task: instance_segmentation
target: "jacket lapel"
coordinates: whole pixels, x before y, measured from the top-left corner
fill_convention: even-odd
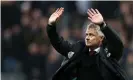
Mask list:
[[[101,47],[100,55],[100,59],[104,64],[108,70],[112,72],[112,73],[118,75],[116,76],[120,76],[115,68],[113,67],[112,62],[111,62],[109,57],[108,56],[108,52],[107,52],[102,48]],[[101,70],[101,72],[102,72],[102,71]],[[103,74],[104,74],[104,73],[103,72]]]
[[[63,74],[65,70],[66,72],[68,68],[69,70],[69,66],[70,68],[75,62],[76,64],[77,58],[78,58],[83,54],[81,53],[87,51],[88,48],[86,47],[85,46],[84,42],[80,42],[82,43],[78,46],[76,46],[75,50],[79,50],[77,51],[75,51],[73,55],[70,59],[66,58],[65,60],[66,61],[62,63],[61,67],[57,70],[53,76],[53,80],[57,80],[62,73],[63,71]],[[72,65],[72,63],[73,63],[73,64]]]

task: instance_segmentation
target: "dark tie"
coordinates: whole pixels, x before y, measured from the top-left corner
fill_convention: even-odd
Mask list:
[[[95,51],[91,50],[89,53],[90,56],[93,56],[95,53]]]

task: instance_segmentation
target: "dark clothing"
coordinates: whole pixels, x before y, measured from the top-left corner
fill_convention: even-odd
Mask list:
[[[93,80],[103,80],[102,76],[101,76],[97,66],[96,63],[96,56],[98,55],[94,56],[89,56],[89,54],[85,54],[85,55],[81,61],[80,62],[78,68],[78,72],[77,73],[79,74],[77,78],[79,80],[90,80],[88,79]]]
[[[56,25],[54,24],[52,25],[48,25],[47,28],[48,37],[49,37],[51,43],[56,50],[65,57],[65,58],[61,66],[56,72],[53,77],[53,80],[72,80],[73,75],[76,74],[77,74],[76,76],[78,80],[99,80],[103,78],[103,80],[125,80],[125,75],[123,78],[123,72],[121,68],[119,66],[117,62],[118,62],[122,55],[123,47],[122,41],[121,40],[116,34],[108,25],[105,27],[101,27],[101,30],[104,34],[106,38],[104,41],[107,41],[100,46],[100,50],[99,54],[92,56],[94,57],[90,56],[88,59],[87,56],[83,53],[88,53],[89,49],[86,45],[85,47],[85,42],[83,41],[79,41],[73,44],[72,44],[67,41],[66,41],[61,37],[57,34],[56,29]],[[81,63],[81,65],[78,65],[78,63]],[[87,63],[89,64],[86,64]],[[116,65],[113,65],[114,64]]]

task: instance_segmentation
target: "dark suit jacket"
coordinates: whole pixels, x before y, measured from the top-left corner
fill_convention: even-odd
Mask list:
[[[101,74],[105,80],[124,80],[128,77],[126,77],[124,72],[119,65],[118,62],[122,55],[123,48],[123,44],[121,40],[111,28],[107,25],[106,27],[102,27],[101,25],[101,29],[104,34],[106,38],[104,41],[106,42],[101,46],[100,51],[100,52],[97,57],[97,65]],[[82,59],[83,53],[86,53],[84,52],[88,51],[88,47],[86,47],[84,41],[79,41],[73,44],[69,43],[69,42],[64,40],[63,37],[61,37],[57,34],[56,29],[56,24],[52,24],[54,25],[47,25],[47,30],[48,36],[50,40],[50,41],[53,46],[58,52],[64,56],[65,56],[65,60],[63,62],[61,66],[56,72],[53,77],[53,80],[67,80],[67,75],[71,74],[71,72],[75,67],[77,62],[81,59]]]

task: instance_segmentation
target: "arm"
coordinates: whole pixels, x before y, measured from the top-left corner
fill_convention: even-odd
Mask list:
[[[56,50],[63,55],[67,57],[67,53],[69,52],[72,47],[72,43],[71,45],[68,41],[64,41],[63,37],[61,37],[57,34],[56,29],[56,24],[57,18],[59,18],[62,14],[64,10],[63,8],[60,8],[58,9],[50,16],[47,27],[47,33],[51,43]]]
[[[63,37],[61,37],[57,34],[56,29],[56,24],[52,25],[49,25],[48,23],[47,28],[47,33],[50,41],[52,45],[58,52],[67,57],[67,53],[69,52],[72,47],[72,44],[71,44],[67,41],[64,40]]]
[[[87,18],[92,22],[98,25],[100,25],[101,30],[104,34],[106,38],[107,42],[107,46],[109,50],[112,54],[112,58],[113,57],[118,60],[119,60],[122,54],[123,48],[123,44],[121,40],[117,35],[115,31],[114,33],[114,30],[110,29],[112,28],[110,27],[106,24],[105,23],[103,17],[100,12],[96,9],[95,10],[93,9],[89,9],[87,13],[88,13],[89,17]]]
[[[107,25],[104,27],[105,26],[101,27],[101,29],[105,36],[107,41],[107,46],[109,50],[109,52],[113,53],[112,54],[112,57],[116,58],[118,61],[122,55],[123,49],[124,47],[122,42],[120,38],[117,34],[110,26]]]

